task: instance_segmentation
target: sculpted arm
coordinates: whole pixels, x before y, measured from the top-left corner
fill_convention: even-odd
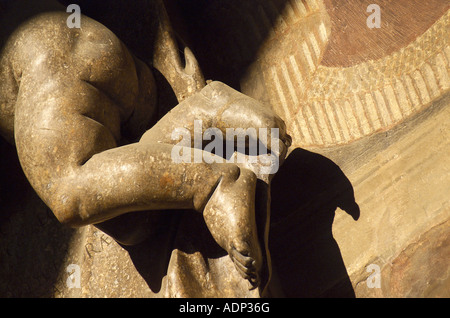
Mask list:
[[[148,80],[148,69],[142,67],[110,31],[86,17],[82,30],[68,30],[65,24],[65,15],[50,14],[30,23],[28,30],[22,31],[13,43],[11,64],[18,86],[14,125],[15,141],[22,168],[34,189],[61,222],[73,226],[101,223],[128,212],[175,209],[194,209],[202,213],[206,224],[216,242],[228,252],[238,271],[255,286],[259,283],[259,275],[262,264],[262,255],[258,240],[255,216],[256,175],[250,170],[227,163],[194,163],[174,162],[172,158],[173,141],[167,137],[172,128],[189,126],[195,118],[223,130],[229,127],[269,127],[281,125],[271,114],[261,116],[251,107],[254,101],[239,100],[233,105],[222,104],[215,96],[202,95],[208,100],[192,106],[195,111],[189,111],[180,105],[146,134],[140,142],[121,146],[123,131],[139,133],[153,112],[151,100],[152,88]]]
[[[195,197],[203,194],[194,186],[186,186],[186,181],[194,178],[195,169],[188,169],[184,164],[173,164],[170,156],[171,146],[162,144],[135,144],[119,147],[113,130],[100,122],[98,118],[85,114],[72,105],[87,107],[105,103],[105,107],[112,103],[93,87],[83,81],[75,81],[70,88],[56,83],[44,83],[35,91],[31,89],[27,90],[27,96],[21,96],[17,104],[16,117],[16,141],[19,157],[24,170],[33,187],[52,210],[61,222],[76,226],[101,222],[127,212],[154,209],[185,208],[195,208]],[[218,174],[210,170],[210,177],[205,176],[201,181],[205,184],[217,182]],[[119,126],[119,116],[115,119],[110,119],[110,126]],[[212,170],[211,166],[206,166],[201,169]],[[44,88],[50,90],[45,93]]]
[[[95,33],[86,31],[89,41],[76,43],[83,49],[64,51],[64,47],[48,48],[33,47],[34,42],[27,44],[21,71],[20,87],[15,110],[15,140],[20,161],[24,171],[32,186],[61,222],[74,226],[99,223],[127,212],[153,209],[190,208],[200,210],[221,176],[231,171],[238,172],[237,167],[229,165],[218,165],[196,164],[202,167],[195,168],[193,164],[183,164],[173,163],[171,157],[171,145],[156,143],[137,143],[119,147],[122,126],[132,116],[127,104],[133,104],[139,93],[139,81],[135,64],[130,60],[125,48],[109,33],[100,36],[103,42],[96,46]],[[80,54],[91,54],[86,57]],[[125,97],[121,99],[114,96]]]

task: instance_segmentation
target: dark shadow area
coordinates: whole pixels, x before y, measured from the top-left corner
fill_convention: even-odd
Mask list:
[[[355,201],[352,185],[339,167],[330,160],[320,155],[297,148],[289,156],[275,177],[272,183],[271,225],[269,242],[273,266],[284,297],[355,297],[353,289],[340,253],[339,247],[332,234],[332,228],[335,212],[338,207],[344,210],[356,220],[359,218],[359,208]]]
[[[55,291],[55,287],[63,262],[68,250],[70,240],[73,234],[73,230],[61,225],[51,212],[36,194],[27,181],[20,166],[15,149],[0,137],[0,297],[52,297]]]
[[[179,21],[175,26],[181,25],[186,31],[182,33],[188,34],[187,43],[191,45],[204,72],[205,78],[223,82],[238,90],[240,89],[240,81],[250,64],[255,61],[258,52],[285,6],[288,0],[225,0],[193,0],[189,1],[167,0],[168,6]]]

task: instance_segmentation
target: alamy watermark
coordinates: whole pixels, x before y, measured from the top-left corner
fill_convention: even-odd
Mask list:
[[[366,21],[367,27],[371,29],[376,28],[381,28],[381,10],[379,5],[375,4],[370,4],[367,8],[366,13],[371,13],[368,17]]]
[[[375,264],[370,264],[366,269],[367,272],[371,273],[367,279],[366,280],[367,287],[371,289],[376,288],[381,288],[381,270],[379,265]]]
[[[71,13],[67,19],[66,22],[68,28],[81,28],[81,9],[79,5],[74,4],[70,4],[67,8],[66,11],[67,13]]]
[[[186,128],[177,128],[173,130],[171,137],[173,141],[180,141],[172,148],[171,157],[174,163],[230,163],[258,165],[260,174],[273,174],[277,172],[279,167],[279,153],[280,149],[279,128],[259,128],[258,130],[254,128],[227,128],[225,134],[218,128],[208,128],[203,132],[203,124],[201,120],[194,120],[194,126],[193,137],[190,130]],[[203,146],[205,142],[210,141],[204,148]],[[270,154],[267,148],[270,144]]]
[[[71,289],[74,288],[81,288],[81,269],[79,265],[75,264],[71,264],[67,266],[66,271],[69,275],[66,280],[66,284],[67,288]]]

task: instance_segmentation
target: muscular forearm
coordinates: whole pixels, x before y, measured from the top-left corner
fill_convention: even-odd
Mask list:
[[[61,222],[74,226],[98,223],[128,212],[134,211],[164,209],[192,209],[201,210],[206,200],[222,177],[231,178],[235,177],[239,174],[237,166],[227,164],[204,164],[174,163],[170,155],[172,146],[161,144],[134,144],[113,149],[95,155],[85,164],[57,182],[58,190],[49,200],[48,204]]]

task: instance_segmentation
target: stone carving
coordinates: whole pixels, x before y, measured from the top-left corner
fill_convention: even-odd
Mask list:
[[[186,67],[182,66],[168,24],[162,24],[154,61],[172,85],[180,103],[161,119],[157,119],[156,84],[151,71],[145,64],[131,54],[114,34],[101,24],[87,17],[81,19],[82,28],[68,28],[66,24],[67,14],[60,10],[35,16],[19,26],[7,39],[1,55],[0,122],[2,136],[15,143],[22,168],[31,185],[61,223],[74,227],[94,224],[124,245],[136,245],[149,236],[148,218],[155,220],[149,212],[139,217],[140,227],[124,227],[135,219],[131,212],[155,211],[189,209],[202,213],[204,221],[215,242],[226,251],[241,277],[249,281],[252,289],[260,287],[263,291],[270,275],[270,263],[266,250],[267,238],[268,204],[262,206],[263,211],[256,220],[255,203],[258,177],[266,183],[266,195],[271,178],[260,174],[254,165],[243,163],[230,163],[209,153],[215,163],[197,162],[175,162],[172,154],[174,143],[173,132],[180,128],[188,129],[194,137],[194,120],[202,121],[203,129],[214,128],[226,134],[228,128],[277,129],[276,148],[272,136],[257,140],[283,160],[291,142],[284,123],[271,109],[220,82],[205,83],[195,59],[189,49],[185,50]],[[184,149],[193,158],[204,151],[191,139]],[[10,4],[10,11],[23,10],[25,1]],[[56,3],[49,1],[48,6],[58,7]],[[164,15],[162,20],[168,23]]]
[[[20,175],[14,148],[0,141],[0,296],[104,297],[254,297],[267,296],[314,297],[318,296],[361,297],[448,296],[448,258],[449,174],[448,101],[450,55],[448,39],[449,6],[446,0],[376,1],[381,9],[381,29],[366,26],[367,8],[374,1],[290,0],[165,0],[169,15],[159,1],[77,1],[84,12],[95,20],[103,23],[152,69],[157,84],[152,89],[158,90],[158,106],[152,125],[175,105],[189,106],[217,91],[231,98],[243,96],[219,82],[205,82],[209,78],[219,80],[272,107],[285,122],[293,138],[293,146],[304,147],[317,153],[294,147],[272,181],[256,172],[255,201],[255,220],[262,259],[259,288],[248,290],[257,284],[256,274],[251,275],[250,282],[243,278],[226,251],[218,245],[201,214],[191,209],[127,213],[99,224],[72,229],[61,225]],[[49,1],[27,1],[27,10],[11,11],[10,1],[0,1],[0,41],[3,55],[6,41],[19,26],[13,19],[24,20],[48,9]],[[4,79],[21,78],[1,66],[2,97],[12,101],[17,93]],[[69,269],[80,268],[81,288],[68,287]],[[165,133],[154,128],[140,141],[146,148]],[[150,127],[139,128],[133,120],[122,135],[139,136]],[[175,181],[168,172],[159,185],[168,189]],[[156,4],[157,20],[146,16],[150,3]],[[12,117],[3,99],[0,103],[3,118]],[[123,87],[118,85],[108,97],[115,102]],[[85,51],[80,45],[84,41],[73,41],[74,52]],[[4,137],[11,137],[11,126],[2,126]],[[137,245],[118,244],[111,236],[124,243],[135,243],[149,237]],[[130,76],[122,72],[121,77],[128,86]],[[113,77],[116,64],[107,69]],[[121,141],[119,147],[138,140]],[[353,216],[334,212],[339,208]],[[73,2],[59,0],[66,5]],[[156,33],[149,32],[156,25]],[[190,44],[185,45],[179,35]]]

